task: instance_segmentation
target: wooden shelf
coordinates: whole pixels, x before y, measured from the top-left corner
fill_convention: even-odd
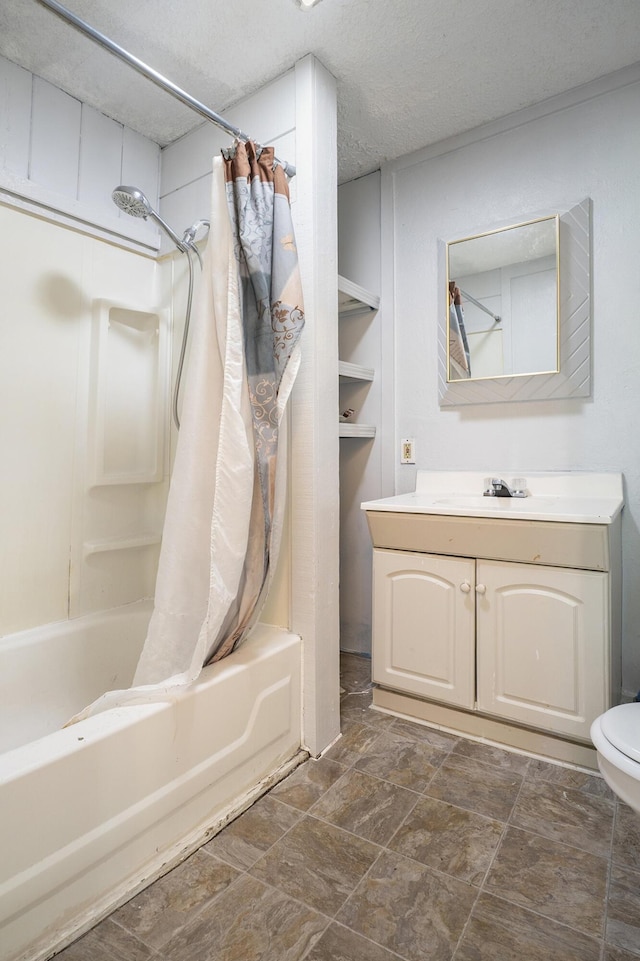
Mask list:
[[[374,438],[376,433],[376,427],[372,425],[344,422],[339,422],[339,436],[342,438]]]

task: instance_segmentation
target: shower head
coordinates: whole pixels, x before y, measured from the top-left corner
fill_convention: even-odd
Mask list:
[[[137,188],[132,186],[120,185],[112,191],[112,198],[117,207],[132,217],[146,219],[150,217],[164,230],[181,252],[186,252],[186,245],[152,207],[144,193]]]

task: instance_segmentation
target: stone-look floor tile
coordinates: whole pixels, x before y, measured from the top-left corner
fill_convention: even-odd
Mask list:
[[[460,739],[453,749],[452,756],[459,756],[481,762],[511,773],[523,775],[527,772],[530,762],[529,757],[492,745],[465,739]]]
[[[602,776],[566,767],[562,765],[544,761],[540,759],[531,759],[526,776],[527,780],[545,781],[608,800],[613,804],[615,800],[615,796]]]
[[[425,790],[425,794],[494,819],[505,821],[509,818],[522,784],[522,775],[492,767],[464,756],[449,754]]]
[[[163,949],[161,961],[300,961],[326,928],[327,918],[289,898],[281,892],[245,874],[217,900],[180,931]]]
[[[482,894],[475,905],[462,939],[454,956],[454,961],[599,961],[601,948],[600,942],[577,931],[492,896]]]
[[[419,798],[417,794],[395,785],[351,769],[333,787],[329,789],[311,810],[312,814],[370,841],[382,845],[387,843]]]
[[[181,864],[147,888],[115,912],[113,919],[153,948],[160,949],[183,925],[187,923],[208,903],[228,887],[239,875],[233,867],[211,856],[200,849]]]
[[[640,816],[623,802],[617,801],[612,856],[612,861],[635,869],[640,863]]]
[[[341,652],[340,657],[340,682],[345,691],[349,693],[366,690],[371,687],[371,659],[365,656],[346,652]]]
[[[389,845],[392,850],[459,879],[475,885],[481,884],[491,863],[504,830],[504,824],[431,798],[422,798],[393,837]]]
[[[250,870],[253,876],[276,887],[317,910],[332,916],[336,913],[379,854],[379,848],[360,838],[350,835],[336,827],[307,816],[265,854]]]
[[[640,956],[640,873],[616,864],[612,865],[607,908],[607,916],[605,940],[608,944]]]
[[[613,827],[614,808],[609,801],[548,782],[525,780],[512,814],[511,824],[531,832],[540,834],[552,840],[561,841],[606,858],[610,857]]]
[[[449,961],[461,934],[477,894],[477,889],[458,880],[439,874],[416,862],[385,850],[336,918],[338,921],[410,961]]]
[[[384,948],[364,938],[353,931],[333,922],[305,958],[305,961],[398,961],[398,954],[392,954]]]
[[[269,796],[287,804],[302,811],[307,811],[325,792],[334,783],[345,773],[346,767],[326,757],[316,759],[311,758],[301,765],[291,774],[272,789]]]
[[[365,772],[418,792],[423,791],[447,755],[427,743],[406,738],[391,731],[383,734],[365,756],[354,765],[355,769]]]
[[[348,722],[357,722],[378,728],[390,728],[393,724],[394,718],[390,715],[371,709],[372,699],[372,691],[368,691],[342,695],[340,702],[340,713],[342,726]]]
[[[602,961],[637,961],[639,955],[610,945],[605,944],[603,957]]]
[[[447,733],[417,722],[401,718],[396,718],[393,724],[392,731],[397,734],[427,743],[439,750],[447,753],[453,749],[459,741],[459,737],[455,735]]]
[[[68,947],[56,955],[57,961],[121,961],[125,958],[129,961],[151,961],[157,957],[156,953],[149,947],[141,942],[132,934],[122,928],[109,917]]]
[[[380,730],[376,727],[356,722],[348,721],[342,726],[342,736],[323,756],[347,766],[351,766],[367,753],[380,735]]]
[[[500,846],[484,887],[485,892],[493,894],[595,937],[602,937],[603,929],[607,874],[607,861],[582,850],[513,828],[508,828]]]
[[[263,797],[236,819],[204,846],[206,851],[242,870],[246,870],[297,822],[301,815],[289,806],[268,795]]]

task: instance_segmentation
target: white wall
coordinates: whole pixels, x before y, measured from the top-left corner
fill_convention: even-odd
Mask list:
[[[107,117],[40,78],[4,58],[0,59],[0,192],[26,209],[55,211],[58,222],[83,223],[89,229],[98,227],[104,236],[112,235],[119,241],[129,238],[154,250],[159,246],[159,231],[152,222],[132,218],[117,209],[111,199],[111,190],[120,184],[141,185],[152,205],[157,208],[159,191],[160,149],[157,144]]]
[[[451,141],[400,159],[383,170],[383,299],[393,305],[395,338],[395,438],[384,454],[396,464],[396,492],[413,489],[416,468],[398,466],[399,438],[415,436],[418,468],[477,469],[489,473],[499,467],[526,476],[527,470],[622,470],[626,481],[626,504],[623,517],[623,689],[632,694],[640,687],[640,537],[640,445],[637,425],[640,406],[640,274],[637,263],[640,246],[640,198],[637,161],[640,151],[640,70],[634,68]],[[590,399],[469,406],[457,409],[439,409],[437,393],[437,290],[444,281],[437,273],[437,242],[466,235],[512,218],[578,201],[592,197],[593,389]],[[387,371],[393,362],[383,356]]]
[[[193,222],[204,217],[208,219],[210,207],[212,161],[214,156],[219,156],[221,148],[231,146],[232,138],[224,131],[205,120],[188,134],[163,149],[160,191],[161,214],[179,235]],[[225,119],[249,133],[258,142],[275,146],[276,157],[295,165],[296,145],[296,76],[294,70],[290,70],[252,96],[225,112]],[[295,208],[297,181],[295,177],[290,184],[291,206]],[[169,251],[172,243],[163,236],[162,251]]]

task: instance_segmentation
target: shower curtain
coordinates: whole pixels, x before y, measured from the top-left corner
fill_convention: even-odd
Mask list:
[[[119,704],[143,700],[195,679],[204,665],[230,653],[256,621],[276,563],[283,518],[286,474],[286,431],[285,408],[299,365],[304,312],[286,176],[274,159],[274,149],[238,143],[227,155],[213,160],[211,227],[194,314],[179,433],[165,519],[153,611],[146,640],[131,690],[107,693],[73,720]]]

